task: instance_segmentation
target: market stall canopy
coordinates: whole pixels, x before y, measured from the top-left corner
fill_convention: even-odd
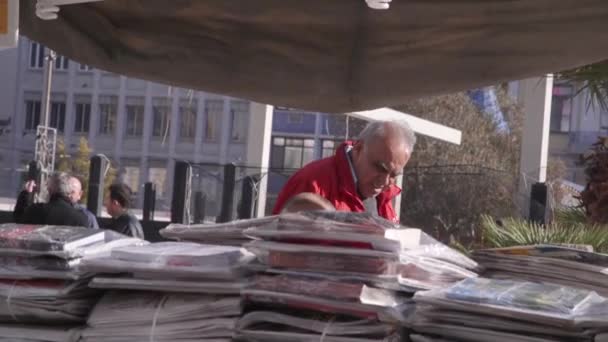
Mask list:
[[[608,0],[393,0],[390,10],[378,11],[370,9],[362,0],[112,0],[62,7],[57,20],[43,21],[35,16],[35,0],[21,0],[21,33],[72,59],[115,73],[277,105],[328,112],[346,112],[398,105],[412,98],[461,90],[558,71],[608,59]]]

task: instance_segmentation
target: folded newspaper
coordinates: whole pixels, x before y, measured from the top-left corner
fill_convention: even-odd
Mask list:
[[[594,292],[582,289],[565,287],[554,284],[480,278],[470,278],[462,281],[448,288],[415,293],[414,299],[417,305],[416,313],[410,323],[413,329],[419,334],[443,337],[460,341],[589,341],[596,331],[605,331],[608,327],[608,301]]]
[[[132,292],[128,291],[114,292],[110,291],[102,298],[92,311],[82,335],[82,342],[152,341],[230,341],[235,331],[236,323],[241,312],[241,298],[236,296],[192,295],[188,294],[145,292]]]
[[[401,341],[395,326],[363,319],[354,319],[343,316],[328,316],[322,321],[318,315],[302,317],[270,311],[253,311],[243,316],[239,321],[237,327],[237,338],[248,341],[274,341],[278,342],[291,341],[316,342],[321,341],[329,341],[340,342],[345,341],[360,342]]]
[[[96,277],[90,285],[94,287],[119,288],[145,290],[156,290],[160,291],[178,286],[185,292],[198,292],[207,288],[217,291],[218,286],[224,286],[227,291],[233,292],[247,283],[244,266],[253,259],[252,255],[242,248],[229,246],[206,245],[187,242],[161,242],[140,246],[113,249],[109,255],[86,257],[82,260],[80,268],[86,272],[106,275]]]
[[[240,220],[219,224],[202,224],[188,225],[172,223],[160,231],[161,236],[170,239],[185,241],[191,241],[219,245],[240,246],[244,243],[251,240],[243,234],[247,228],[270,224],[278,219],[277,215],[268,217],[244,220]]]
[[[11,322],[45,324],[67,324],[84,322],[94,304],[99,299],[100,291],[88,288],[86,281],[41,280],[0,280],[0,322]]]
[[[79,342],[81,331],[81,327],[69,326],[66,327],[58,326],[26,325],[8,324],[0,324],[0,342]]]
[[[111,231],[94,231],[87,228],[85,233],[81,227],[66,227],[44,226],[34,230],[28,235],[23,233],[36,226],[24,226],[29,229],[22,229],[23,226],[15,225],[11,226],[17,238],[6,238],[10,227],[4,224],[5,242],[11,240],[12,242],[4,244],[0,249],[0,278],[9,279],[55,279],[76,280],[90,275],[79,268],[82,256],[96,256],[108,254],[112,249],[120,247],[146,245],[145,241],[133,238]],[[61,241],[76,241],[83,236],[95,238],[93,243],[71,245],[69,251]],[[43,245],[43,239],[50,247],[44,250]],[[27,249],[32,247],[36,249]]]
[[[600,295],[608,296],[608,254],[592,253],[585,249],[573,248],[565,246],[545,245],[534,245],[482,250],[474,252],[474,257],[486,269],[485,276],[495,278],[509,278],[548,282],[595,291]]]

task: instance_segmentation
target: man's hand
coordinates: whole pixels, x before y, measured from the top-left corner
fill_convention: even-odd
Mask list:
[[[385,10],[390,8],[390,4],[392,0],[366,0],[367,5],[371,8],[373,9],[380,10]]]
[[[32,193],[34,190],[36,186],[36,182],[33,180],[29,180],[31,181],[27,181],[24,186],[24,191],[29,192],[27,193]]]

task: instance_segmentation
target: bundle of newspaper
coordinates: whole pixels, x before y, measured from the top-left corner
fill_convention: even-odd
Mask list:
[[[112,231],[87,229],[82,227],[23,225],[19,224],[0,224],[0,278],[9,279],[70,279],[75,280],[88,276],[79,269],[79,265],[83,256],[101,254],[106,253],[116,247],[146,244],[143,240],[128,237]]]
[[[84,273],[78,267],[82,258],[86,255],[94,255],[106,252],[117,246],[133,245],[143,243],[143,240],[133,239],[116,233],[77,227],[20,225],[16,224],[2,224],[0,228],[0,279],[0,322],[9,323],[17,322],[21,324],[62,324],[71,325],[84,323],[91,309],[100,296],[100,291],[87,287],[89,274]]]
[[[0,342],[79,342],[81,335],[81,329],[72,327],[64,328],[63,327],[49,326],[5,324],[0,324]]]
[[[608,300],[592,291],[545,283],[534,283],[521,281],[480,278],[469,278],[447,288],[420,292],[413,296],[418,308],[410,324],[416,333],[410,337],[414,341],[504,341],[554,342],[561,341],[593,341],[594,335],[608,331]]]
[[[401,342],[401,337],[394,325],[340,315],[327,315],[303,310],[282,312],[276,308],[266,310],[260,310],[248,313],[239,320],[237,327],[237,340],[261,342],[280,342],[289,341],[312,342],[324,341],[337,342]]]
[[[604,254],[594,253],[591,248],[583,246],[535,245],[481,250],[474,253],[474,257],[485,269],[484,276],[489,278],[506,279],[519,279],[533,281],[549,282],[566,286],[581,288],[594,291],[603,296],[608,296],[608,255]]]
[[[418,229],[404,228],[385,220],[366,213],[326,212],[309,212],[305,213],[283,215],[273,224],[250,228],[245,231],[246,235],[258,239],[245,246],[256,255],[259,261],[271,271],[284,270],[325,274],[363,281],[397,290],[411,292],[445,286],[465,278],[477,276],[473,271],[478,266],[474,261],[435,240]]]
[[[80,268],[87,272],[99,274],[88,285],[94,288],[167,291],[198,293],[238,294],[247,282],[246,271],[243,267],[253,259],[252,255],[242,248],[230,246],[207,245],[187,242],[161,242],[145,245],[113,249],[108,255],[84,257]]]
[[[248,228],[244,234],[256,239],[245,246],[257,257],[258,264],[253,267],[260,273],[251,285],[242,292],[249,302],[286,307],[299,311],[306,309],[337,315],[347,315],[355,322],[354,318],[369,320],[379,328],[384,321],[393,324],[393,332],[379,336],[368,336],[374,342],[393,337],[395,323],[402,320],[413,308],[411,294],[418,290],[438,287],[477,275],[469,269],[476,267],[475,262],[435,241],[417,229],[404,229],[380,218],[364,213],[322,212],[307,212],[281,216],[270,224]],[[250,328],[248,324],[239,324],[248,328],[241,332],[246,336],[269,340],[289,340],[291,335],[301,333],[296,326],[285,327],[269,321],[267,327]],[[312,340],[327,339],[327,332],[307,330],[305,334]],[[337,330],[331,336],[337,341],[359,338]],[[356,324],[345,320],[344,325]],[[317,322],[318,326],[328,322]],[[296,322],[299,317],[292,317]]]
[[[160,231],[161,236],[170,239],[184,241],[190,241],[202,243],[218,245],[239,246],[251,240],[244,235],[244,230],[248,228],[272,224],[278,220],[278,216],[270,216],[268,217],[245,220],[239,220],[226,223],[216,224],[200,224],[188,225],[172,223]]]
[[[13,323],[11,322],[43,324],[75,324],[84,322],[89,312],[99,297],[99,292],[88,288],[86,280],[73,281],[41,279],[37,280],[10,280],[2,279],[0,283],[0,322]]]
[[[106,342],[151,341],[161,342],[178,341],[200,341],[229,342],[233,336],[237,319],[241,312],[241,301],[239,296],[222,296],[176,293],[109,291],[99,302],[93,310],[87,322],[88,326],[83,330],[81,342]]]

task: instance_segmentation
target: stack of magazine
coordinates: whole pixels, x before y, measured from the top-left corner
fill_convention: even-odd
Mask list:
[[[247,284],[245,265],[253,259],[252,255],[242,248],[230,246],[208,245],[188,242],[161,242],[140,246],[135,246],[113,249],[108,255],[85,257],[82,262],[81,267],[84,271],[97,274],[89,285],[94,288],[160,291],[169,291],[199,293],[239,294],[241,289]]]
[[[413,296],[418,308],[410,323],[415,333],[410,337],[414,341],[527,341],[533,342],[581,341],[593,341],[595,336],[604,331],[608,331],[608,300],[592,291],[546,283],[535,283],[522,281],[480,278],[469,278],[447,288],[420,292]]]
[[[200,341],[229,342],[233,336],[236,323],[241,312],[241,301],[239,296],[208,295],[164,292],[147,292],[109,291],[99,302],[93,310],[87,322],[87,326],[82,333],[82,342],[104,342],[149,341],[163,342],[176,341]]]
[[[395,326],[413,309],[412,294],[418,290],[438,287],[477,275],[471,269],[476,267],[475,262],[429,238],[418,229],[404,229],[380,218],[363,213],[327,212],[308,212],[296,214],[285,214],[265,225],[256,225],[245,230],[246,236],[256,239],[245,246],[257,257],[257,264],[252,264],[258,275],[250,286],[242,292],[248,302],[272,307],[273,311],[280,307],[292,310],[280,317],[283,323],[274,321],[239,324],[239,334],[247,339],[271,341],[292,340],[312,341],[325,340],[331,337],[335,341],[382,341],[395,337]],[[297,313],[308,310],[321,313],[350,318],[340,320],[335,330],[328,331],[318,327],[334,325],[325,321],[317,321],[313,318],[315,329],[302,330],[299,326],[312,318],[300,317]],[[375,327],[369,331],[382,332],[374,335],[356,334],[352,336],[339,329],[340,324],[358,326],[363,319]],[[247,317],[264,317],[254,309]],[[386,323],[394,328],[389,332],[381,330],[387,327]]]
[[[226,223],[216,224],[200,224],[188,225],[171,223],[159,232],[163,237],[174,240],[199,242],[200,243],[219,245],[239,246],[251,240],[243,234],[245,229],[262,225],[269,225],[274,224],[278,219],[277,215],[268,217],[245,220],[239,220]]]
[[[608,297],[608,255],[593,252],[583,246],[533,245],[481,250],[475,252],[474,257],[485,269],[484,277],[503,279],[513,278],[534,281],[549,282],[566,286],[587,289]]]

